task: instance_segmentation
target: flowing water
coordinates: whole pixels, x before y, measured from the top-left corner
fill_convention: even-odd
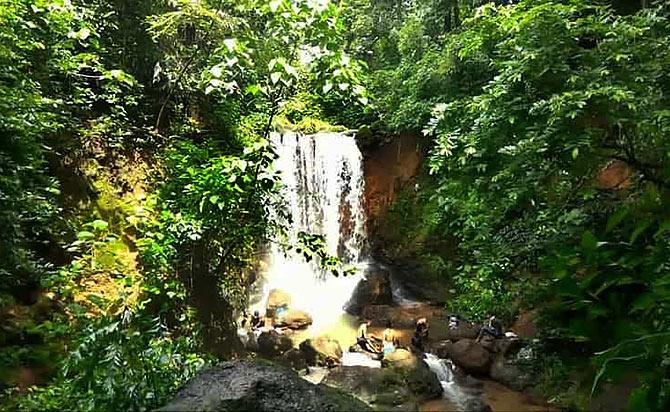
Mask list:
[[[464,407],[465,403],[470,397],[470,395],[464,392],[462,388],[455,382],[454,378],[452,361],[446,359],[442,359],[433,354],[426,354],[424,361],[437,376],[443,389],[443,397],[447,399],[451,404],[460,409]]]
[[[361,154],[352,135],[340,133],[323,133],[307,136],[291,132],[282,134],[273,133],[271,140],[279,156],[274,167],[280,172],[284,187],[282,195],[292,219],[288,241],[295,242],[300,231],[324,235],[328,253],[339,257],[344,263],[360,267],[364,265],[363,252],[366,240],[363,201],[364,180]],[[262,275],[262,288],[252,301],[252,309],[264,310],[264,306],[270,291],[276,288],[287,292],[291,297],[291,307],[309,312],[313,319],[313,325],[302,335],[316,335],[327,332],[350,345],[355,338],[356,319],[344,313],[343,307],[350,297],[361,275],[356,275],[336,277],[319,269],[314,262],[309,263],[299,254],[285,251],[274,243],[271,247],[267,270]]]
[[[358,319],[345,313],[343,308],[350,298],[368,263],[363,252],[366,248],[365,214],[363,206],[364,181],[362,157],[353,136],[340,133],[321,133],[309,136],[292,133],[272,134],[272,141],[279,156],[274,167],[281,173],[283,184],[283,197],[293,222],[287,222],[289,241],[295,242],[300,231],[325,235],[327,252],[337,256],[345,263],[360,268],[357,275],[336,277],[321,270],[314,262],[307,263],[302,255],[285,251],[276,244],[271,245],[266,268],[257,283],[258,291],[251,296],[251,310],[265,311],[265,305],[271,289],[281,289],[291,296],[291,307],[309,312],[314,322],[309,328],[290,335],[296,344],[306,338],[327,334],[338,340],[345,352],[341,363],[346,366],[358,365],[373,368],[381,367],[380,363],[363,354],[346,352],[346,348],[355,342]],[[425,361],[439,379],[444,390],[444,398],[421,404],[421,411],[464,410],[464,404],[474,396],[484,396],[495,410],[540,410],[526,408],[518,394],[499,385],[484,387],[484,393],[474,393],[466,387],[459,385],[453,374],[451,362],[427,353]],[[394,300],[411,311],[422,307],[421,303],[407,298],[398,283],[393,281]],[[304,378],[316,383],[321,382],[328,372],[326,368],[310,368],[310,373]],[[405,345],[409,344],[410,330],[398,330]],[[381,330],[370,329],[371,333],[381,334]]]

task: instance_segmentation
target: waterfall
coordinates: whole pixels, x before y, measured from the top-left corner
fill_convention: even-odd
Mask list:
[[[270,137],[278,155],[274,168],[280,172],[283,185],[282,197],[293,220],[289,227],[289,240],[295,241],[299,231],[324,235],[328,252],[341,258],[345,263],[355,265],[362,263],[362,251],[365,240],[365,215],[363,205],[363,179],[362,156],[352,135],[340,133],[321,133],[307,136],[295,133],[274,134]],[[314,323],[310,329],[315,333],[336,321],[343,313],[343,306],[349,299],[360,277],[356,275],[336,277],[329,273],[324,273],[313,263],[307,263],[300,255],[283,250],[275,243],[271,247],[267,270],[261,275],[262,290],[254,308],[262,309],[270,290],[277,288],[291,294],[291,307],[306,311],[312,316]]]
[[[427,353],[425,356],[424,360],[429,367],[437,376],[443,389],[443,397],[447,399],[460,408],[463,408],[468,399],[472,398],[472,395],[463,390],[463,389],[454,379],[452,370],[453,366],[451,361],[446,359],[442,359],[433,354]]]

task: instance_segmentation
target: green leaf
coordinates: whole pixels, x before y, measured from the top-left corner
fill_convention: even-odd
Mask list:
[[[107,222],[103,220],[97,219],[92,222],[91,221],[91,226],[94,230],[99,231],[107,230],[109,226],[108,222]]]
[[[270,1],[269,6],[271,11],[274,13],[277,11],[280,6],[282,2],[282,0],[272,0],[274,1]]]
[[[634,243],[640,235],[646,231],[649,227],[651,225],[652,221],[651,219],[645,219],[637,225],[630,238],[630,243]]]
[[[279,72],[272,72],[270,75],[271,80],[273,84],[276,84],[281,78],[281,73]]]
[[[77,238],[81,240],[87,240],[95,238],[95,234],[89,231],[81,231],[77,233]]]
[[[629,213],[629,209],[626,207],[621,207],[608,219],[606,228],[606,232],[611,232],[611,230],[617,227]]]
[[[591,253],[595,251],[596,250],[598,245],[598,241],[597,239],[592,232],[588,231],[586,231],[582,236],[581,242],[581,246],[587,253]]]

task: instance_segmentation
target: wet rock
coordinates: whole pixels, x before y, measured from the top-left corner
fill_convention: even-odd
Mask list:
[[[449,356],[453,342],[449,340],[441,340],[443,341],[438,341],[430,343],[426,349],[427,352],[434,354],[440,358],[445,359],[449,358]]]
[[[464,403],[464,410],[471,412],[492,412],[492,408],[485,401],[480,398],[469,398]]]
[[[373,406],[378,410],[416,410],[416,398],[406,383],[402,375],[393,370],[388,369],[372,368],[361,366],[343,366],[332,370],[323,382],[324,384],[344,391]]]
[[[292,329],[300,329],[305,328],[312,324],[313,321],[311,316],[306,312],[300,310],[294,309],[287,309],[278,314],[276,314],[273,320],[273,325],[277,327],[286,327]]]
[[[260,355],[269,359],[279,356],[293,347],[291,339],[278,333],[273,330],[261,333],[257,339],[258,347],[258,352]]]
[[[537,377],[535,368],[531,367],[534,361],[533,350],[531,346],[523,346],[523,341],[519,339],[497,339],[495,345],[497,354],[491,366],[490,375],[492,379],[513,389],[521,391],[532,386],[536,381]]]
[[[280,357],[275,359],[277,362],[289,367],[297,371],[307,371],[308,365],[303,353],[299,349],[295,348],[292,348],[287,351]]]
[[[380,268],[375,268],[375,270],[368,272],[364,278],[360,280],[355,289],[350,300],[347,304],[345,308],[347,312],[353,315],[361,315],[365,306],[372,305],[393,305],[393,297],[391,281],[389,272]]]
[[[345,366],[333,369],[323,382],[326,385],[343,390],[364,401],[370,404],[374,404],[378,394],[383,393],[388,389],[382,383],[384,379],[385,372],[381,369],[377,368],[370,368],[362,366]],[[409,399],[409,392],[405,397],[399,400],[401,403]]]
[[[263,411],[271,412],[290,411],[350,411],[369,410],[368,406],[348,395],[331,388],[312,384],[298,377],[296,373],[286,368],[266,362],[246,360],[242,361],[225,362],[200,373],[180,389],[172,401],[159,410],[166,411]]]
[[[522,340],[517,338],[503,338],[501,339],[496,339],[494,345],[494,352],[504,356],[515,356],[524,345]]]
[[[441,396],[443,389],[435,373],[431,371],[427,364],[410,352],[401,348],[389,354],[385,355],[382,361],[382,366],[391,370],[399,375],[410,390],[418,399],[423,400],[430,399]]]
[[[414,328],[416,320],[420,318],[427,318],[431,328],[431,335],[438,329],[436,324],[442,323],[446,326],[443,310],[426,304],[417,304],[419,305],[403,306],[379,305],[373,305],[365,306],[362,313],[362,317],[372,321],[373,326],[385,327],[386,323],[390,321],[395,328]]]
[[[476,341],[471,339],[462,339],[450,346],[448,353],[448,357],[457,365],[469,373],[480,375],[488,374],[492,362],[493,354]]]
[[[405,380],[409,388],[420,401],[431,399],[438,398],[442,395],[443,389],[435,373],[429,369],[428,365],[421,361],[420,360],[415,368],[407,370],[407,374],[405,376]]]
[[[326,366],[331,367],[341,364],[342,352],[339,342],[327,336],[320,336],[313,339],[308,339],[300,343],[299,347],[307,363],[311,366]]]
[[[416,366],[419,361],[417,357],[409,351],[404,349],[398,349],[384,356],[382,360],[382,366],[385,367],[413,368]]]
[[[446,339],[450,340],[454,342],[458,341],[462,339],[476,339],[479,333],[481,326],[474,324],[461,323],[457,328],[451,329],[446,330]]]
[[[275,311],[280,308],[288,308],[291,302],[291,298],[288,293],[280,289],[272,289],[269,294],[266,304],[266,308],[269,316],[274,316]]]
[[[490,369],[490,377],[494,380],[507,386],[512,389],[519,391],[532,387],[536,379],[513,359],[507,359],[500,354],[493,362]]]

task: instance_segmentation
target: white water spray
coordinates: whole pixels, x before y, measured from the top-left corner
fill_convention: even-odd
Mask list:
[[[321,133],[309,136],[294,133],[274,134],[270,137],[279,156],[274,167],[280,172],[284,187],[282,194],[293,220],[289,233],[289,240],[295,242],[300,231],[325,235],[328,253],[339,257],[346,263],[354,265],[361,263],[361,250],[365,241],[365,216],[363,206],[363,178],[362,157],[353,136],[340,133]],[[291,295],[291,307],[306,311],[312,316],[314,322],[310,330],[315,335],[332,325],[342,316],[344,304],[348,301],[359,279],[359,275],[336,277],[328,273],[324,273],[313,263],[307,263],[302,256],[289,252],[286,256],[281,248],[273,244],[271,248],[268,270],[262,276],[263,284],[261,298],[252,307],[262,310],[271,289],[279,288]]]
[[[433,354],[427,353],[424,360],[429,367],[437,376],[443,389],[443,397],[447,399],[460,408],[463,408],[467,400],[473,396],[467,393],[458,385],[454,379],[453,370],[453,365],[450,359],[442,359]]]

